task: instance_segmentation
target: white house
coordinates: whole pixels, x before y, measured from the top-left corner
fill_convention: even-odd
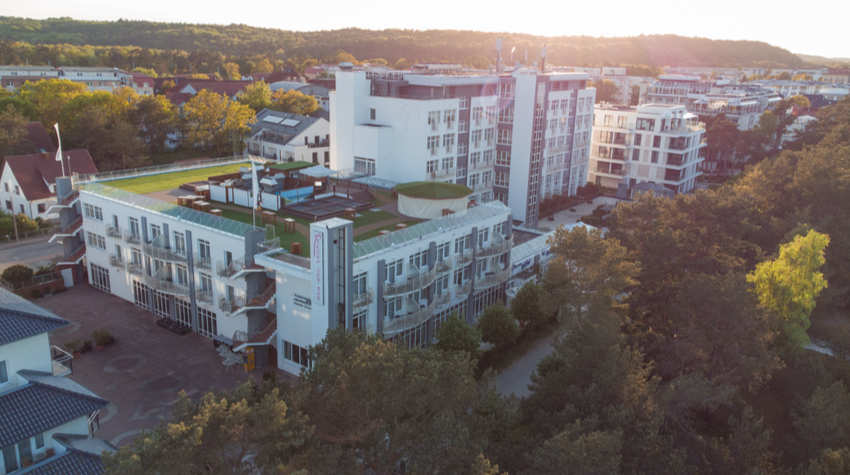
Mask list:
[[[624,197],[628,196],[628,189],[639,183],[646,182],[660,184],[676,193],[684,193],[692,190],[700,173],[699,166],[704,160],[699,151],[705,146],[703,139],[705,128],[696,115],[689,113],[683,105],[666,105],[650,104],[634,107],[601,104],[596,106],[590,162],[590,180],[601,186],[618,189]]]
[[[115,447],[105,441],[92,438],[99,425],[98,412],[110,403],[65,376],[72,374],[72,357],[57,347],[50,347],[48,332],[67,326],[70,322],[0,287],[0,450],[0,474],[45,473],[103,474],[104,470],[100,460],[103,451],[115,451]]]
[[[331,129],[330,166],[335,170],[347,170],[360,181],[379,186],[427,180],[437,180],[463,184],[473,189],[470,200],[479,203],[498,200],[510,206],[515,219],[533,226],[537,224],[540,200],[552,194],[572,194],[587,181],[587,162],[595,89],[585,87],[589,75],[582,73],[544,73],[531,69],[521,69],[510,74],[464,73],[449,76],[398,72],[373,72],[341,71],[336,74],[336,91],[331,93]]]
[[[61,163],[55,160],[55,153],[42,153],[7,157],[0,178],[0,199],[4,211],[16,214],[24,214],[30,218],[54,219],[58,215],[47,213],[50,206],[56,202],[56,179],[74,174],[85,175],[98,172],[89,154],[86,150],[63,151],[63,159]]]
[[[322,118],[302,116],[265,109],[257,114],[257,121],[252,125],[250,134],[246,141],[247,153],[278,161],[300,161],[309,162],[326,166],[330,164],[330,125],[328,121]]]

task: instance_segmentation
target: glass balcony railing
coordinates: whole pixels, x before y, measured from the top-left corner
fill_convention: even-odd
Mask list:
[[[354,294],[353,299],[353,308],[356,310],[364,308],[369,306],[374,300],[374,289],[370,288],[365,292],[358,294]]]
[[[511,269],[507,267],[507,269],[494,272],[488,272],[482,277],[484,278],[476,279],[475,288],[476,293],[483,291],[505,282],[511,277]]]
[[[417,290],[430,286],[436,280],[436,265],[434,268],[422,273],[414,266],[410,266],[407,280],[402,282],[384,283],[384,296],[389,297],[411,292]]]
[[[476,259],[483,259],[499,255],[504,253],[511,249],[513,245],[513,235],[509,239],[505,240],[503,237],[501,241],[491,243],[491,245],[487,247],[479,248],[476,254]],[[499,236],[501,239],[501,235],[495,233],[495,236]]]
[[[168,276],[167,267],[162,267],[152,276],[145,275],[144,278],[145,283],[153,289],[164,293],[183,296],[189,295],[190,289],[188,285],[183,283],[175,282],[172,277]]]
[[[394,334],[413,327],[420,325],[429,319],[433,315],[435,306],[435,301],[430,304],[421,308],[417,311],[403,315],[384,319],[383,331],[384,335]]]

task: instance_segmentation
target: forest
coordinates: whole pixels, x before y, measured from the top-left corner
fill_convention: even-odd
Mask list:
[[[482,56],[493,61],[495,39],[503,38],[505,58],[510,62],[513,47],[513,60],[536,59],[538,45],[547,45],[549,64],[575,66],[641,64],[650,66],[783,67],[802,67],[805,61],[790,52],[763,42],[715,40],[668,35],[660,35],[619,38],[598,38],[579,36],[538,37],[526,34],[444,30],[406,30],[392,29],[377,31],[353,28],[329,31],[301,32],[251,27],[244,25],[201,25],[122,20],[111,22],[80,21],[69,18],[35,20],[12,17],[0,17],[0,64],[38,64],[116,67],[129,70],[137,66],[158,71],[213,73],[226,61],[238,63],[243,73],[247,62],[259,63],[263,58],[280,65],[288,62],[297,66],[311,59],[320,61],[342,50],[362,61],[372,59],[394,64],[401,60],[408,64],[415,62],[452,62],[471,63]]]

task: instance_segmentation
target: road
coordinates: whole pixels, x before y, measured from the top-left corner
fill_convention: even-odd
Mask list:
[[[24,264],[29,266],[36,270],[42,265],[47,265],[55,258],[61,256],[63,251],[61,242],[48,243],[49,235],[17,242],[11,242],[0,244],[0,271],[15,264]]]
[[[536,369],[537,365],[541,359],[553,351],[552,342],[555,336],[551,336],[542,340],[522,358],[503,371],[497,378],[498,392],[508,395],[512,393],[519,397],[524,397],[529,395],[528,384],[530,384],[530,376]]]

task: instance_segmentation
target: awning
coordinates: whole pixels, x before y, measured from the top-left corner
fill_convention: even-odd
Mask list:
[[[317,178],[335,176],[338,172],[329,169],[321,165],[316,166],[300,170],[299,173],[304,175],[313,177]]]

